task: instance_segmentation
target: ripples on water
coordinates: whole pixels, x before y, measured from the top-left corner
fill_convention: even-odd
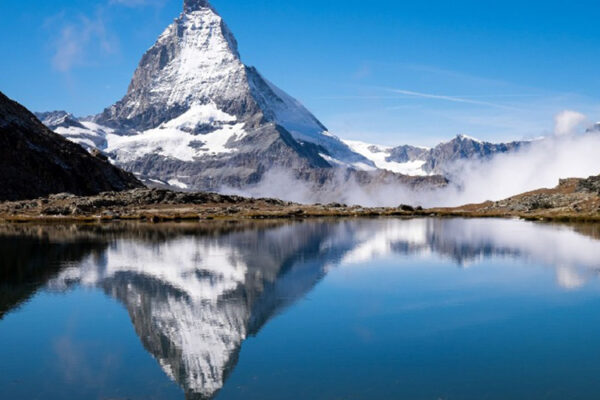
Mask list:
[[[595,378],[600,371],[600,298],[596,279],[600,266],[600,232],[595,225],[565,226],[506,220],[416,219],[410,220],[383,219],[330,222],[188,225],[141,225],[0,227],[0,372],[0,399],[57,399],[88,398],[111,399],[231,398],[418,399],[594,398],[600,387]]]

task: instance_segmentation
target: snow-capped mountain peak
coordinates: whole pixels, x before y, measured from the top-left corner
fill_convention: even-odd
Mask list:
[[[256,112],[255,107],[249,107],[251,100],[247,94],[247,80],[245,67],[240,60],[236,41],[222,19],[206,1],[185,1],[184,11],[160,36],[157,41],[144,55],[135,73],[126,96],[119,102],[102,113],[96,120],[100,123],[115,127],[133,129],[139,131],[156,128],[163,123],[184,114],[193,105],[214,103],[223,112],[241,117],[247,113]]]
[[[305,181],[317,191],[337,179],[356,180],[364,184],[380,181],[387,172],[380,169],[372,159],[353,149],[333,134],[300,102],[263,77],[256,68],[245,65],[241,60],[236,40],[222,18],[207,0],[184,0],[182,13],[163,32],[152,47],[142,57],[125,96],[89,121],[80,121],[83,127],[60,128],[60,133],[89,148],[98,147],[117,165],[137,175],[149,184],[177,182],[177,187],[192,190],[243,190],[256,185],[272,171]],[[410,179],[395,174],[391,179],[417,185],[428,184],[428,179]],[[432,179],[432,184],[437,185],[440,179]]]
[[[207,0],[184,0],[184,12],[188,13],[191,12],[200,10],[206,8],[212,8],[210,4]]]
[[[458,136],[457,134],[456,140],[461,141],[469,141],[479,143],[483,143],[482,141],[476,138],[469,136],[465,134],[459,134]]]
[[[253,67],[248,67],[241,61],[236,40],[224,21],[207,0],[185,0],[182,14],[159,36],[155,44],[142,57],[125,97],[96,117],[93,122],[113,130],[107,137],[107,145],[103,148],[116,163],[140,175],[166,182],[175,179],[183,182],[191,189],[217,189],[223,185],[241,186],[259,180],[264,173],[276,165],[297,171],[315,168],[338,166],[356,169],[374,169],[374,164],[363,156],[353,151],[337,137],[330,134],[325,126],[298,101],[267,80]]]
[[[386,170],[401,174],[413,176],[422,176],[428,174],[423,168],[426,162],[425,158],[419,155],[427,153],[427,149],[421,149],[408,146],[403,146],[406,154],[409,147],[412,149],[411,156],[402,157],[394,156],[398,148],[371,144],[358,141],[345,140],[344,142],[354,151],[362,155],[372,161],[377,168]]]
[[[65,111],[53,111],[51,112],[39,113],[35,113],[36,117],[45,125],[49,128],[53,130],[60,127],[67,128],[74,127],[81,128],[85,128],[76,117],[69,113]]]

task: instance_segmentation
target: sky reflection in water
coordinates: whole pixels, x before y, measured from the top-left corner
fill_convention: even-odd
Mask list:
[[[594,398],[600,387],[596,377],[600,370],[600,294],[597,277],[600,265],[600,234],[597,227],[537,224],[513,220],[391,219],[249,225],[224,224],[210,228],[194,225],[140,226],[132,227],[7,228],[0,235],[0,254],[3,260],[0,306],[0,399],[60,399],[83,398],[116,399],[249,399],[338,399],[419,399]]]

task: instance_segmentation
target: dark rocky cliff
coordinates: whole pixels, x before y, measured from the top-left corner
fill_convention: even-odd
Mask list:
[[[27,109],[0,93],[0,201],[36,198],[55,193],[67,192],[79,195],[91,195],[106,191],[119,191],[143,186],[132,174],[125,172],[112,165],[102,155],[94,156],[78,145],[69,141],[49,130]]]

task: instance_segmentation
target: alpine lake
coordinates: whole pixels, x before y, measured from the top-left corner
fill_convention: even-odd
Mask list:
[[[400,399],[415,400],[598,399],[600,385],[600,226],[539,223],[508,219],[390,218],[300,221],[77,225],[1,225],[0,235],[0,400],[116,399]]]

